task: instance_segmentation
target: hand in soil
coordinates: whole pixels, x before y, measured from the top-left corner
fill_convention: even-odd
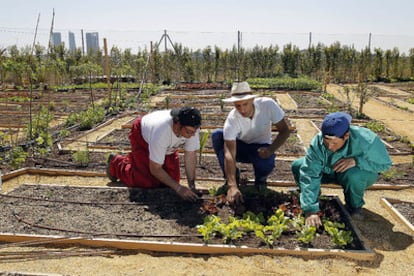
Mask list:
[[[181,185],[179,185],[176,191],[179,196],[183,199],[187,201],[195,202],[199,198],[197,194],[195,193],[190,189]]]
[[[227,198],[228,202],[232,205],[238,205],[245,202],[242,195],[240,191],[237,186],[230,186],[228,189],[227,194]]]
[[[318,214],[310,214],[306,216],[305,223],[306,225],[310,225],[313,226],[318,227],[322,226],[322,223],[320,218]]]

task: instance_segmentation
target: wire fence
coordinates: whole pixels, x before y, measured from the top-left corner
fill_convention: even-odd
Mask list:
[[[54,32],[60,32],[65,47],[69,48],[69,32],[74,32],[76,48],[80,48],[87,43],[81,36],[89,32],[98,32],[99,36],[99,47],[103,48],[103,39],[106,38],[108,43],[109,48],[115,46],[121,49],[130,49],[134,52],[144,49],[149,49],[151,43],[164,48],[172,48],[171,42],[180,44],[184,47],[194,50],[203,49],[209,46],[214,48],[216,46],[223,50],[238,46],[239,37],[240,39],[240,46],[244,48],[278,46],[281,50],[286,44],[291,44],[301,49],[305,49],[311,45],[316,45],[320,43],[326,46],[339,42],[342,45],[353,47],[357,50],[361,50],[369,47],[372,49],[379,48],[383,50],[392,50],[396,47],[401,54],[409,54],[410,49],[414,48],[414,35],[402,35],[376,34],[346,33],[342,34],[338,33],[277,33],[255,32],[244,32],[240,30],[240,36],[238,31],[232,32],[204,32],[157,30],[152,31],[138,30],[81,30],[55,29]],[[32,45],[36,30],[28,28],[10,28],[0,27],[0,48],[4,49],[12,45],[17,45],[19,48]],[[50,36],[50,29],[39,29],[36,36],[36,43],[41,45],[47,47]],[[165,35],[168,35],[169,40],[163,39]]]

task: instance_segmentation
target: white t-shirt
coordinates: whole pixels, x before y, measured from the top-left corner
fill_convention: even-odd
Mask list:
[[[174,133],[172,128],[173,124],[172,116],[170,114],[170,110],[161,110],[144,115],[141,121],[141,133],[144,139],[149,144],[149,159],[158,164],[164,164],[165,156],[171,154],[180,147],[183,147],[185,151],[194,151],[200,149],[199,128],[196,132],[195,135],[188,139],[181,137],[177,137]]]
[[[252,119],[244,117],[234,108],[229,113],[224,124],[223,132],[224,140],[228,140],[233,141],[239,139],[246,143],[272,143],[272,137],[271,130],[272,124],[276,124],[284,118],[285,113],[273,99],[265,97],[254,98],[254,102],[255,111]]]

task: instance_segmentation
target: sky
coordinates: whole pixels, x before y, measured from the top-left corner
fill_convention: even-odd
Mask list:
[[[164,47],[170,47],[170,42],[162,39],[165,30],[171,41],[193,49],[218,46],[222,48],[230,48],[237,44],[237,31],[241,32],[241,46],[246,47],[277,45],[281,46],[291,43],[301,48],[320,42],[328,46],[337,41],[344,45],[354,46],[358,51],[369,45],[373,48],[392,49],[396,47],[402,52],[408,53],[409,48],[414,48],[414,1],[410,0],[346,0],[283,0],[211,0],[207,1],[187,0],[119,0],[115,1],[61,0],[0,0],[0,49],[16,44],[20,47],[33,44],[33,40],[42,45],[47,46],[54,11],[53,32],[62,32],[62,39],[68,47],[68,31],[75,32],[77,47],[81,47],[81,32],[98,32],[101,48],[105,37],[109,47],[116,46],[122,49],[128,48],[135,49],[149,47],[151,42]]]

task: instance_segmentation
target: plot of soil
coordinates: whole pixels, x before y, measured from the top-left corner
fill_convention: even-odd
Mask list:
[[[393,207],[397,209],[400,214],[405,218],[406,218],[408,222],[410,222],[411,225],[414,226],[414,203],[412,202],[394,202],[392,203],[391,203]]]
[[[170,189],[159,189],[149,190],[118,188],[97,188],[39,185],[22,185],[7,194],[1,194],[0,223],[0,231],[5,233],[70,236],[120,238],[124,239],[203,243],[203,239],[197,231],[197,225],[202,224],[205,216],[213,214],[221,218],[222,222],[228,222],[231,215],[237,217],[249,210],[256,214],[262,213],[266,219],[271,216],[278,208],[282,208],[286,217],[294,218],[300,211],[297,195],[293,193],[280,193],[269,189],[261,192],[257,191],[255,187],[241,187],[245,198],[245,204],[243,208],[232,208],[226,203],[224,195],[213,197],[201,191],[199,200],[195,203],[184,202]],[[285,248],[308,247],[327,249],[339,248],[332,241],[331,237],[322,229],[318,229],[318,235],[310,245],[305,245],[297,241],[295,228],[288,228],[272,246]],[[335,197],[322,197],[321,202],[322,215],[332,221],[344,223],[346,231],[353,231],[352,227],[343,212],[343,208]],[[230,242],[236,245],[245,245],[256,248],[269,246],[250,233],[245,235],[241,238]],[[353,241],[343,248],[353,250],[361,250],[363,246],[354,232]],[[209,243],[223,244],[223,237],[217,235]]]

